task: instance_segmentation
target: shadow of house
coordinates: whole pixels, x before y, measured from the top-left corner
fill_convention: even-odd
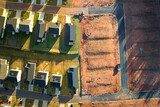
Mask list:
[[[6,27],[5,30],[12,33],[12,35],[15,35],[15,32],[18,32],[17,26],[18,27],[17,23],[18,19],[16,18],[8,18],[6,23]]]
[[[28,62],[26,68],[25,66],[24,75],[24,81],[28,83],[29,84],[33,84],[33,80],[35,75],[36,65],[36,63],[34,63]]]
[[[62,85],[62,75],[52,74],[52,76],[50,80],[50,86],[51,88],[55,88],[55,92],[58,96],[60,93],[60,89]]]
[[[4,26],[5,22],[5,17],[1,16],[0,17],[0,38],[3,38],[4,34],[4,28],[5,30]]]
[[[39,42],[39,43],[44,41],[46,38],[47,29],[47,25],[44,21],[40,20],[38,20],[36,21],[35,34],[35,42]]]
[[[39,71],[38,70],[37,75],[35,79],[35,85],[45,88],[43,87],[46,87],[48,83],[48,80],[49,72],[42,71]]]
[[[78,72],[78,67],[69,67],[69,69],[67,73],[68,81],[68,87],[73,89],[74,90],[74,94],[79,94],[78,89],[79,89],[79,85]]]

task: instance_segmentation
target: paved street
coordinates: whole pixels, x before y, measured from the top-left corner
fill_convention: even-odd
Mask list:
[[[72,97],[63,96],[59,96],[53,95],[55,96],[50,96],[46,94],[41,94],[34,92],[25,91],[19,90],[16,91],[12,90],[6,90],[2,88],[0,88],[0,94],[7,95],[16,95],[22,97],[37,99],[41,100],[52,101],[58,101],[61,103],[67,103],[65,102],[71,103],[87,101],[93,101],[91,102],[98,101],[113,101],[122,100],[141,99],[156,98],[160,98],[160,90],[156,91],[138,92],[130,92],[128,86],[128,81],[127,66],[126,51],[126,47],[125,28],[125,17],[123,9],[123,0],[117,0],[115,4],[113,6],[109,7],[99,8],[101,7],[89,8],[81,8],[77,9],[73,8],[64,8],[48,6],[43,7],[40,5],[36,5],[24,4],[7,2],[0,2],[0,7],[11,9],[26,10],[30,10],[55,14],[57,13],[70,15],[71,14],[76,14],[81,11],[81,12],[84,10],[88,12],[90,14],[103,14],[110,13],[114,14],[117,18],[118,24],[119,44],[120,50],[120,54],[121,74],[121,88],[120,92],[113,94],[107,94],[96,96],[88,96],[88,95],[80,97],[81,96],[76,96],[76,95]],[[66,13],[62,12],[63,8],[64,9],[67,11]]]

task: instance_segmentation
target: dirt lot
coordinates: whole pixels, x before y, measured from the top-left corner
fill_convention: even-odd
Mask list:
[[[115,69],[116,65],[120,63],[119,58],[119,44],[118,40],[117,31],[118,26],[117,25],[117,21],[115,17],[111,15],[97,15],[95,16],[87,16],[82,20],[81,25],[83,32],[82,30],[81,37],[81,46],[80,53],[81,57],[82,87],[82,94],[97,95],[108,93],[115,93],[119,91],[120,89],[121,82],[120,77],[120,72],[119,72]]]
[[[159,104],[160,100],[160,99],[153,99],[147,100],[141,99],[139,100],[135,100],[121,101],[110,101],[102,103],[97,103],[99,102],[95,103],[92,103],[86,102],[82,104],[82,107],[160,107],[160,102]]]
[[[109,6],[113,4],[114,4],[115,0],[73,0],[73,7],[89,7],[102,6]]]
[[[128,67],[129,83],[129,87],[131,91],[137,91],[152,90],[156,90],[160,88],[160,79],[159,81],[160,75],[160,71],[159,73],[160,67],[160,35],[159,27],[160,25],[159,16],[158,12],[159,14],[158,0],[151,0],[147,2],[140,0],[136,0],[133,2],[125,2],[125,14],[127,18],[126,19],[126,28],[127,49]]]

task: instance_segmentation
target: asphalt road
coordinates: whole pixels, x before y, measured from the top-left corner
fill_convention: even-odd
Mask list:
[[[64,14],[70,14],[68,13],[76,14],[84,10],[87,14],[109,14],[107,13],[113,14],[117,17],[118,25],[119,42],[120,54],[121,74],[121,88],[120,92],[113,94],[107,94],[95,96],[87,96],[89,95],[83,96],[75,96],[71,97],[63,96],[50,96],[46,94],[41,94],[34,92],[25,91],[19,90],[7,90],[7,91],[2,88],[0,88],[0,94],[5,95],[16,95],[22,97],[37,99],[51,101],[59,101],[60,103],[64,103],[68,102],[72,103],[76,102],[91,101],[109,101],[122,100],[141,99],[156,98],[160,98],[160,90],[156,91],[138,92],[130,92],[128,86],[128,80],[127,67],[126,48],[125,28],[125,15],[123,7],[124,7],[123,0],[117,0],[115,4],[110,7],[104,7],[84,8],[74,9],[70,8],[62,8],[62,10],[71,11],[67,13],[67,12]],[[59,12],[60,13],[64,13],[60,11],[60,7],[44,6],[39,5],[23,4],[10,2],[6,2],[2,1],[4,2],[0,2],[0,7],[5,8],[11,9],[26,10],[33,11],[50,13],[54,14]]]

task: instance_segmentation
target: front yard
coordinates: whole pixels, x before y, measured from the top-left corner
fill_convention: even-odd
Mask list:
[[[3,13],[3,10],[5,9],[0,8],[0,17]]]

